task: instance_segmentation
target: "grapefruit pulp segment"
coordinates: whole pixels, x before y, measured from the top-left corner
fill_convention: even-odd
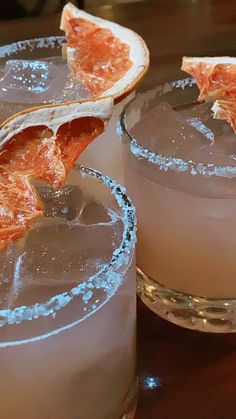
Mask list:
[[[36,217],[42,214],[42,205],[37,196],[33,186],[31,185],[27,176],[20,176],[8,171],[1,166],[0,169],[0,249],[10,242],[24,236],[26,229],[26,224]]]
[[[104,121],[98,118],[94,117],[83,117],[74,120],[70,123],[65,124],[61,126],[57,132],[57,137],[56,142],[60,150],[61,154],[61,158],[65,168],[67,171],[73,167],[76,161],[79,156],[88,145],[98,136],[104,131],[105,126]]]
[[[36,127],[28,127],[23,131],[18,133],[8,142],[0,153],[0,165],[15,173],[27,175],[39,180],[45,181],[51,185],[56,189],[62,184],[65,178],[66,174],[65,168],[61,160],[61,153],[52,132],[46,127]]]
[[[181,69],[195,78],[200,91],[198,101],[214,101],[218,99],[236,99],[236,58],[232,57],[183,57]]]
[[[22,226],[24,225],[20,226],[13,226],[9,228],[1,228],[0,231],[0,250],[5,247],[5,246],[11,242],[25,236],[26,230],[26,226]]]
[[[34,188],[31,184],[28,176],[20,176],[14,173],[8,171],[2,167],[0,167],[0,223],[1,227],[10,227],[13,220],[15,225],[21,225],[25,224],[25,220],[41,214],[42,209],[42,205],[37,196]]]
[[[68,63],[72,73],[89,91],[92,96],[100,95],[105,91],[112,87],[114,83],[124,76],[127,71],[131,68],[132,63],[129,57],[129,46],[123,42],[117,37],[115,37],[110,29],[100,27],[96,24],[81,18],[75,18],[68,21],[66,34],[68,40],[67,45],[70,52],[73,47],[72,56],[68,55],[69,59]]]
[[[143,39],[135,32],[110,21],[96,17],[79,9],[69,2],[63,9],[61,20],[60,28],[66,33],[67,43],[62,53],[67,57],[67,61],[73,75],[89,90],[90,94],[94,97],[106,96],[110,95],[117,101],[131,92],[142,78],[148,69],[149,65],[149,51]]]

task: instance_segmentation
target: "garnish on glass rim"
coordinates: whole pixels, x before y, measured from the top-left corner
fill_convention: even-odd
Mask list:
[[[111,115],[113,103],[112,97],[97,100],[83,101],[63,103],[58,105],[48,105],[26,110],[6,120],[0,127],[0,133],[2,149],[0,153],[0,249],[9,242],[25,235],[27,229],[35,218],[42,214],[43,209],[32,182],[35,179],[45,181],[56,189],[60,188],[64,181],[67,173],[73,166],[78,157],[93,140],[104,131],[106,123]]]
[[[119,101],[136,87],[137,83],[142,79],[149,67],[149,51],[144,41],[138,34],[131,30],[109,21],[99,18],[80,10],[71,3],[68,3],[63,10],[60,27],[66,33],[67,43],[64,52],[66,54],[68,63],[72,73],[89,91],[92,96],[105,96],[110,95],[114,97],[115,101]]]
[[[230,123],[235,133],[236,133],[236,57],[183,57],[181,69],[195,78],[200,91],[198,99],[200,101],[204,101],[215,102],[212,108],[214,118],[225,120]]]
[[[23,236],[35,217],[39,216],[44,211],[32,183],[33,179],[44,181],[57,189],[63,184],[67,173],[73,166],[81,153],[92,141],[104,131],[106,122],[112,114],[113,99],[118,101],[132,91],[147,71],[149,64],[149,54],[147,46],[141,37],[133,31],[111,22],[93,16],[80,10],[69,2],[63,9],[60,28],[66,32],[67,42],[64,49],[72,75],[81,82],[90,93],[93,99],[86,101],[77,101],[65,102],[58,105],[51,104],[26,110],[5,120],[0,128],[0,248],[4,247],[9,242]]]

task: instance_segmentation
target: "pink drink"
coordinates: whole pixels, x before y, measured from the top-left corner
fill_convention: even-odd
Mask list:
[[[0,252],[1,279],[0,300],[0,356],[1,368],[0,387],[1,417],[11,419],[19,418],[49,419],[109,419],[132,418],[135,410],[136,394],[135,365],[135,336],[136,304],[134,247],[135,243],[135,221],[134,210],[121,188],[114,182],[92,170],[76,168],[69,176],[66,183],[59,192],[54,192],[50,187],[38,184],[37,189],[45,205],[44,217],[37,219],[26,237],[11,244]]]
[[[118,182],[122,184],[124,183],[124,173],[122,159],[122,148],[119,135],[117,131],[117,121],[121,112],[126,104],[134,97],[135,93],[133,91],[131,94],[120,102],[115,105],[112,114],[105,131],[93,142],[89,146],[82,154],[79,158],[79,162],[89,167],[92,167],[106,174],[114,179]]]
[[[137,263],[139,270],[139,294],[149,307],[164,318],[186,327],[207,331],[235,331],[236,263],[234,253],[236,242],[236,137],[229,125],[225,122],[213,120],[210,104],[196,104],[197,90],[191,78],[166,85],[138,97],[128,106],[122,118],[124,146],[125,183],[137,209],[138,225]],[[128,139],[127,132],[133,139]]]

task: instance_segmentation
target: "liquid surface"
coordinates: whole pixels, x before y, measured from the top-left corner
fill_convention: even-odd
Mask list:
[[[236,179],[233,170],[236,166],[236,137],[228,123],[212,119],[211,104],[195,104],[173,108],[166,102],[161,104],[142,117],[140,121],[132,130],[132,135],[140,146],[136,146],[138,153],[146,148],[153,153],[147,153],[142,156],[133,154],[132,146],[125,151],[125,184],[137,211],[138,223],[137,265],[145,274],[165,287],[198,297],[221,298],[235,298],[236,294],[235,276],[236,268],[234,253],[236,242]],[[154,155],[153,161],[148,160],[150,155]]]
[[[207,103],[190,105],[186,107],[181,107],[172,108],[168,103],[163,102],[144,116],[134,127],[131,132],[132,136],[136,138],[138,143],[142,146],[147,148],[155,153],[161,154],[169,157],[180,158],[198,163],[211,164],[223,166],[236,166],[236,137],[230,125],[226,122],[213,119],[213,115],[211,109],[211,104]]]
[[[56,103],[85,98],[89,96],[88,92],[81,83],[74,79],[71,75],[66,59],[59,57],[52,57],[34,60],[15,60],[11,59],[7,61],[4,66],[0,67],[0,101],[3,102],[38,104]]]
[[[113,251],[120,245],[122,238],[122,230],[123,224],[118,214],[92,198],[84,195],[78,186],[66,185],[56,192],[49,186],[38,187],[38,192],[44,205],[44,216],[36,220],[26,237],[10,244],[0,252],[0,308],[13,308],[19,305],[28,305],[45,301],[56,294],[69,290],[78,283],[86,280],[100,270],[111,259]]]

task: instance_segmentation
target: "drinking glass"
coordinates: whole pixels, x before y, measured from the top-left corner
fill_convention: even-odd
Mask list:
[[[123,143],[123,159],[125,174],[125,185],[136,207],[138,223],[137,265],[139,295],[148,307],[162,317],[178,325],[193,329],[210,332],[236,332],[236,260],[235,256],[236,234],[236,165],[234,161],[235,134],[226,123],[214,121],[210,113],[208,123],[213,125],[212,131],[200,121],[204,114],[188,120],[183,123],[176,120],[172,109],[191,114],[191,109],[206,109],[196,103],[198,92],[194,79],[188,78],[167,83],[148,92],[139,95],[127,105],[121,116],[120,123],[120,130]],[[168,110],[168,119],[161,131],[149,115],[158,105]],[[165,131],[171,132],[172,150],[176,146],[176,142],[183,144],[180,154],[171,154],[165,144]],[[194,139],[193,125],[205,135],[202,144]],[[133,133],[137,123],[139,127],[139,133],[135,137]],[[212,136],[218,136],[218,140],[212,141]],[[181,128],[179,132],[175,129],[175,125]],[[141,127],[145,122],[145,130]],[[207,147],[208,154],[204,151]],[[184,137],[182,141],[180,134]]]
[[[102,173],[78,165],[68,176],[65,185],[56,193],[49,185],[37,182],[35,186],[44,206],[43,216],[36,219],[26,237],[13,242],[0,252],[1,281],[0,296],[0,358],[1,366],[0,389],[1,417],[11,419],[44,419],[48,418],[65,419],[110,419],[133,418],[136,404],[136,296],[135,251],[136,228],[135,211],[123,188]]]
[[[4,78],[0,83],[0,122],[4,121],[9,116],[25,109],[49,103],[58,103],[73,100],[92,99],[89,93],[77,80],[76,83],[70,75],[66,59],[63,55],[63,48],[67,39],[63,36],[48,37],[24,40],[0,47],[0,78]],[[89,146],[79,157],[78,162],[87,166],[92,167],[106,174],[114,179],[119,183],[123,183],[122,147],[119,140],[119,136],[116,132],[115,125],[120,113],[125,105],[135,95],[131,92],[127,97],[114,105],[112,115],[104,132],[93,142]],[[34,83],[36,79],[41,82],[42,89],[30,89],[35,87]],[[38,70],[29,66],[34,61],[38,61]],[[23,68],[23,60],[24,60],[28,68]],[[44,86],[40,77],[45,78]],[[26,87],[24,82],[28,80],[28,84]],[[22,72],[25,73],[22,79]],[[17,69],[17,59],[19,64]],[[41,67],[45,64],[45,68]]]

